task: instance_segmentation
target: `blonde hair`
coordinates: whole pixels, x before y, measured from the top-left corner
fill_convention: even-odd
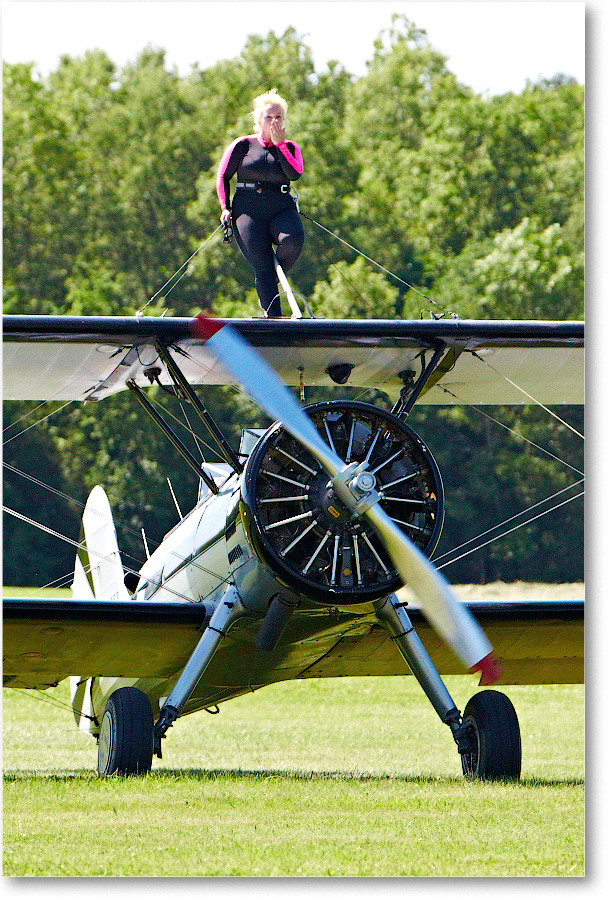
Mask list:
[[[273,104],[282,107],[284,121],[287,117],[288,104],[278,93],[276,88],[271,88],[270,90],[256,97],[253,102],[253,108],[252,115],[256,132],[262,131],[260,122],[263,110],[268,105]]]

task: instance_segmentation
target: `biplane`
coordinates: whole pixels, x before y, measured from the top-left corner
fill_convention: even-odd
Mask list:
[[[571,683],[583,681],[583,600],[462,603],[431,560],[443,523],[445,504],[442,477],[431,451],[405,420],[415,404],[574,404],[583,403],[584,327],[582,322],[467,321],[453,318],[424,321],[333,321],[312,318],[231,320],[137,317],[131,318],[4,316],[4,392],[6,398],[94,402],[128,388],[199,475],[198,501],[148,557],[139,572],[124,571],[109,502],[101,486],[94,487],[84,511],[70,600],[4,599],[4,677],[7,687],[44,690],[70,677],[75,722],[97,741],[99,775],[147,773],[177,719],[282,680],[347,676],[413,675],[455,742],[465,778],[517,779],[521,770],[521,739],[516,711],[498,684]],[[229,444],[203,404],[206,385],[238,384],[274,422],[269,428],[245,429],[238,450]],[[171,386],[188,402],[216,443],[223,462],[208,464],[194,457],[148,399],[146,389],[155,384]],[[307,386],[380,388],[395,403],[391,412],[362,401],[334,399],[303,407],[293,394]],[[441,676],[480,671],[480,689],[460,712]]]

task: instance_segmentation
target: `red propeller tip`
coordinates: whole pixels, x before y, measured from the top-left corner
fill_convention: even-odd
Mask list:
[[[490,685],[497,682],[502,672],[502,668],[499,662],[493,654],[491,652],[474,666],[469,670],[473,673],[479,671],[481,674],[479,685],[484,686]]]
[[[224,320],[214,319],[201,312],[190,322],[190,329],[193,335],[198,338],[207,341],[225,325]]]

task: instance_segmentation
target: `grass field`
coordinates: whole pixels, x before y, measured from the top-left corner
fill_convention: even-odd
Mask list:
[[[281,684],[227,703],[217,717],[201,713],[178,721],[164,742],[164,758],[145,779],[98,779],[95,775],[96,743],[76,730],[71,712],[61,705],[69,701],[67,683],[42,696],[50,703],[16,691],[4,690],[4,876],[42,876],[157,875],[182,876],[580,876],[584,874],[584,688],[577,685],[500,688],[513,699],[521,723],[523,751],[522,782],[515,784],[476,784],[463,781],[456,747],[413,678],[360,678]],[[465,676],[446,680],[460,709],[477,689],[475,679]],[[547,586],[503,586],[503,591],[521,590],[529,596],[552,596]],[[478,589],[462,588],[459,596],[478,596]],[[569,593],[562,585],[560,596],[581,596],[580,587]],[[500,588],[487,586],[484,596]]]

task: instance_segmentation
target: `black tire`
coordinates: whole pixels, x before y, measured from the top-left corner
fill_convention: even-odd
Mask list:
[[[125,687],[117,690],[108,699],[103,714],[98,745],[98,758],[97,771],[100,776],[121,775],[142,775],[150,771],[152,762],[154,721],[150,699],[140,690],[133,687]]]
[[[470,728],[476,748],[470,753],[461,755],[463,773],[468,779],[491,780],[518,780],[521,772],[521,740],[519,724],[513,704],[507,696],[497,691],[487,690],[474,695],[468,702],[464,711],[463,720]]]

